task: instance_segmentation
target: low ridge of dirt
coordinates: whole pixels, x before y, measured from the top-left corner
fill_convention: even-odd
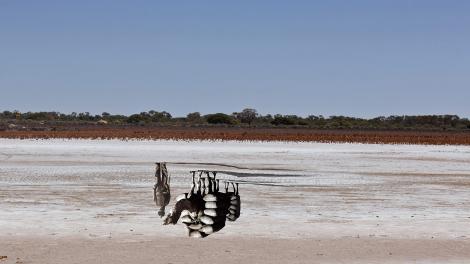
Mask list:
[[[325,130],[282,128],[247,128],[213,127],[101,127],[96,127],[91,126],[82,128],[62,128],[62,130],[50,131],[45,131],[11,130],[0,131],[0,138],[35,139],[64,138],[107,139],[130,139],[155,140],[162,139],[185,140],[234,140],[257,141],[283,141],[316,142],[361,143],[384,144],[421,144],[444,145],[470,145],[470,133],[466,132],[437,132],[415,131],[391,131]]]

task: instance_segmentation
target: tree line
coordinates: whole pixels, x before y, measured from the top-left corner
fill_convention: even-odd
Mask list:
[[[304,117],[293,115],[270,114],[264,115],[259,114],[255,109],[246,108],[239,112],[235,112],[231,114],[218,113],[202,115],[198,112],[189,113],[186,117],[174,117],[169,113],[165,111],[156,111],[152,110],[135,114],[128,115],[118,115],[105,112],[101,114],[91,114],[87,112],[78,113],[74,112],[68,114],[57,112],[32,112],[6,111],[0,112],[0,121],[5,122],[36,122],[47,123],[52,122],[56,123],[79,122],[85,123],[89,122],[119,125],[123,124],[140,125],[154,124],[171,125],[215,125],[238,126],[267,127],[300,127],[320,129],[403,129],[430,130],[465,130],[470,131],[470,120],[467,118],[462,118],[456,115],[401,115],[381,116],[368,119],[343,116],[333,116],[325,117],[321,115],[311,115]]]

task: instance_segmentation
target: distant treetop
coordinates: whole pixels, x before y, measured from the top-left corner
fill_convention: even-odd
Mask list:
[[[86,112],[65,114],[58,112],[32,112],[6,111],[0,112],[0,124],[6,125],[20,122],[27,123],[35,122],[48,123],[60,122],[89,123],[97,123],[109,125],[146,125],[150,124],[161,125],[179,125],[183,126],[202,125],[210,126],[214,125],[262,127],[299,127],[317,129],[370,129],[393,130],[433,130],[470,131],[470,122],[468,118],[461,118],[456,115],[403,115],[381,116],[369,119],[343,116],[335,116],[325,117],[321,115],[311,115],[304,117],[293,115],[272,114],[259,115],[256,109],[246,108],[239,112],[235,112],[230,115],[221,113],[202,115],[198,112],[189,113],[186,117],[173,117],[169,112],[152,110],[129,115],[118,115],[107,112],[95,115]]]

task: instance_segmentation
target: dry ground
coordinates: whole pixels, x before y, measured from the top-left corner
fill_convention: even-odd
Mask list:
[[[96,139],[148,139],[207,140],[240,140],[273,141],[318,142],[366,143],[379,144],[383,143],[388,144],[426,144],[449,145],[470,145],[470,131],[457,132],[435,131],[405,131],[343,130],[322,130],[299,128],[248,128],[226,127],[143,127],[129,126],[125,127],[101,126],[86,126],[84,127],[60,127],[55,131],[0,131],[0,138],[35,138],[39,139],[50,138],[73,138]]]
[[[463,146],[428,146],[252,142],[101,141],[83,140],[0,140],[0,256],[7,256],[0,263],[199,263],[314,263],[470,263],[470,248],[470,148]],[[189,169],[212,169],[220,171],[219,178],[240,181],[242,208],[241,217],[218,232],[202,240],[188,239],[183,226],[162,226],[152,199],[154,161],[168,161],[173,197],[189,189]]]
[[[328,239],[313,239],[309,240],[295,239],[227,238],[213,238],[202,240],[193,240],[185,238],[150,238],[146,239],[112,238],[105,239],[35,238],[18,238],[0,241],[0,254],[8,255],[8,259],[0,263],[47,263],[51,264],[94,263],[112,264],[145,263],[218,263],[230,264],[241,263],[391,263],[468,263],[470,256],[470,241],[385,239],[353,238],[332,240]]]

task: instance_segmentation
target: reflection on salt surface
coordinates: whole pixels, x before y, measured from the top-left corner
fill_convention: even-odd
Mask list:
[[[220,191],[220,181],[216,177],[217,172],[211,171],[200,170],[198,171],[191,171],[192,177],[192,184],[190,192],[181,194],[176,198],[176,203],[171,213],[166,216],[163,221],[163,225],[176,224],[180,220],[187,227],[189,237],[205,237],[224,228],[226,224],[226,220],[235,221],[240,217],[241,203],[238,187],[238,183],[223,181],[224,188]]]

